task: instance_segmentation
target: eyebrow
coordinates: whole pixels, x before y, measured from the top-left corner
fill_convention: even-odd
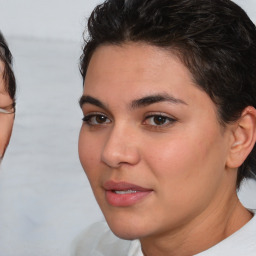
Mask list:
[[[164,102],[168,102],[174,104],[181,104],[188,105],[186,102],[180,99],[176,98],[175,97],[170,95],[166,93],[162,93],[164,94],[156,94],[147,96],[136,100],[132,101],[131,106],[131,108],[138,108],[147,106],[155,103]]]
[[[80,107],[83,108],[81,107],[85,104],[89,104],[94,105],[98,107],[106,110],[107,108],[101,101],[91,96],[87,95],[84,95],[80,98],[79,103]]]
[[[133,100],[131,103],[131,108],[134,109],[142,107],[149,106],[149,105],[161,102],[168,102],[174,104],[180,104],[189,105],[184,101],[182,100],[170,95],[166,93],[162,93],[164,94],[156,94],[143,97],[139,99]],[[87,95],[83,95],[80,99],[79,102],[81,109],[84,104],[91,104],[103,109],[107,110],[107,106],[99,100],[91,96]]]

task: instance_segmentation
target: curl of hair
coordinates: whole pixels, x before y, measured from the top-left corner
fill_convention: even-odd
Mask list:
[[[196,84],[209,95],[217,107],[219,120],[222,125],[235,121],[239,118],[245,107],[250,106],[256,107],[256,28],[245,12],[237,5],[229,0],[121,0],[108,0],[97,6],[92,13],[88,21],[88,36],[85,40],[83,51],[80,61],[80,69],[83,79],[85,79],[87,69],[92,55],[98,46],[106,44],[114,44],[118,45],[128,42],[142,42],[162,48],[168,49],[176,54],[192,74]],[[244,178],[256,176],[256,146],[253,150],[238,171],[237,188],[239,188],[241,182]]]

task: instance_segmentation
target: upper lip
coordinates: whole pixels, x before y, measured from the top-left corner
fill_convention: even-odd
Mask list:
[[[122,181],[123,182],[117,182],[110,180],[108,181],[106,181],[103,186],[105,190],[110,191],[125,191],[129,190],[145,192],[148,191],[152,191],[152,189],[144,188],[140,186],[133,184]]]

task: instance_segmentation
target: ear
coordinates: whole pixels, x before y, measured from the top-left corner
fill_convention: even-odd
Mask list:
[[[230,147],[229,154],[227,159],[226,166],[230,168],[237,168],[241,166],[254,147],[256,140],[256,111],[254,107],[250,106],[247,106],[242,113],[241,117],[236,122],[233,127],[232,134],[232,142]]]

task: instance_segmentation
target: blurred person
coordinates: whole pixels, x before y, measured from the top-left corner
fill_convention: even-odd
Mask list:
[[[12,55],[9,49],[6,41],[2,33],[0,31],[0,162],[3,157],[11,136],[15,113],[15,98],[16,86],[15,77],[12,68]]]
[[[238,199],[237,192],[243,180],[256,175],[256,109],[256,28],[245,12],[237,5],[229,0],[108,0],[95,8],[88,21],[89,36],[86,40],[81,58],[81,71],[84,81],[84,90],[80,103],[84,116],[79,139],[79,154],[81,163],[88,178],[94,194],[107,222],[96,223],[87,230],[76,240],[72,255],[111,256],[165,256],[256,255],[256,225],[255,210],[246,209]]]

